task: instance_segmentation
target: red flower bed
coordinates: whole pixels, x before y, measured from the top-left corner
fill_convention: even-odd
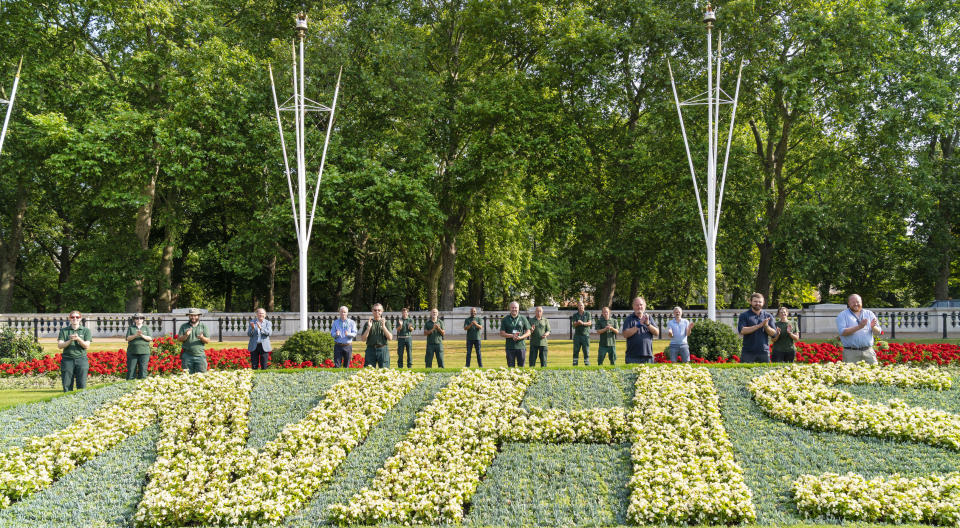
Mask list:
[[[885,365],[894,364],[936,364],[942,366],[954,364],[960,365],[960,345],[942,343],[934,344],[900,343],[890,343],[887,350],[876,350],[878,362]],[[818,363],[838,362],[842,361],[842,348],[829,343],[814,343],[796,342],[796,362],[809,364]],[[740,359],[736,354],[728,360],[722,359],[714,362],[708,361],[691,354],[691,363],[705,364],[710,363],[739,363]],[[671,363],[665,353],[659,353],[654,356],[655,363]]]
[[[148,364],[148,373],[153,374],[165,374],[178,372],[182,370],[179,347],[174,338],[164,337],[155,339],[153,345],[156,350],[151,354]],[[127,372],[125,348],[114,351],[97,351],[88,353],[89,369],[90,374],[125,376]],[[206,349],[208,368],[212,370],[232,370],[250,367],[250,352],[243,348]],[[16,364],[0,364],[0,376],[38,375],[53,371],[59,371],[62,354],[58,354]],[[328,359],[318,366],[309,361],[295,363],[288,360],[279,366],[283,368],[334,368],[333,360]],[[354,354],[348,368],[362,368],[364,363],[362,354]]]

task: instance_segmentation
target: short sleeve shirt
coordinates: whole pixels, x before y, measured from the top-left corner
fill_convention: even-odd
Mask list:
[[[480,329],[475,327],[471,327],[467,330],[466,339],[471,341],[480,339],[479,335]],[[464,328],[474,322],[482,326],[482,322],[479,317],[469,317],[464,320]]]
[[[86,357],[87,351],[78,343],[70,341],[70,336],[75,333],[84,341],[88,342],[92,341],[90,330],[84,326],[80,326],[74,331],[69,325],[60,330],[58,337],[58,341],[71,342],[61,351],[62,357],[75,359],[78,358]]]
[[[678,321],[674,318],[671,318],[668,322],[668,328],[672,330],[673,336],[670,342],[671,345],[682,345],[688,343],[686,333],[687,329],[690,325],[690,321],[685,319]]]
[[[204,343],[197,337],[200,335],[209,338],[209,333],[204,323],[198,322],[191,332],[190,336],[182,343],[182,352],[197,355],[204,355]],[[182,336],[191,326],[189,322],[182,324],[177,334]]]
[[[751,353],[757,354],[769,352],[768,336],[762,327],[752,333],[747,335],[743,335],[742,351],[744,354]],[[766,321],[767,325],[772,327],[773,319],[769,313],[762,311],[758,314],[751,310],[747,310],[740,315],[738,319],[738,334],[745,327],[758,325],[761,321]]]
[[[795,347],[793,339],[789,334],[787,328],[790,323],[781,321],[777,321],[775,324],[780,333],[777,341],[773,343],[773,351],[778,352],[789,352],[795,350]]]
[[[530,344],[531,348],[537,348],[543,346],[547,346],[547,337],[543,336],[551,331],[549,320],[545,317],[538,319],[534,318],[529,319],[529,321],[531,328]]]
[[[368,347],[382,347],[387,345],[387,339],[384,325],[386,321],[378,320],[368,321],[364,323],[363,332],[361,333],[366,333],[369,327],[369,335],[368,333],[366,343]]]
[[[514,333],[523,334],[530,328],[529,322],[525,316],[519,314],[515,317],[510,315],[504,316],[501,320],[500,330],[510,334]],[[521,350],[525,349],[525,345],[524,340],[514,340],[511,338],[505,340],[505,346],[507,350]]]
[[[652,348],[652,344],[653,336],[648,327],[640,322],[640,318],[634,314],[630,314],[624,321],[621,330],[622,333],[631,328],[638,328],[638,331],[626,340],[627,344],[627,348],[625,354],[626,360],[635,360],[639,358],[653,357]]]
[[[151,333],[149,327],[142,325],[139,329],[143,337],[137,337],[127,343],[127,352],[134,355],[143,355],[151,353]],[[126,332],[126,338],[137,334],[138,328],[135,326],[131,325]]]
[[[399,320],[397,325],[398,327],[396,334],[397,338],[409,338],[413,329],[412,319],[408,317],[409,318],[403,318]]]
[[[842,311],[836,318],[837,327],[843,347],[848,348],[864,348],[873,346],[873,331],[870,323],[877,317],[872,311],[865,309],[861,309],[859,317],[848,308]],[[842,335],[843,330],[852,326],[856,326],[864,319],[869,321],[863,328],[847,336]]]
[[[588,323],[592,320],[589,312],[584,311],[583,315],[577,312],[570,316],[571,327],[574,329],[574,336],[589,336],[590,328],[589,326],[574,326],[574,321],[580,321]]]
[[[611,331],[600,334],[599,346],[607,346],[611,347],[616,345],[616,332]],[[596,327],[598,331],[607,327],[608,325],[612,328],[616,328],[616,322],[612,319],[606,319],[601,317],[597,320]]]
[[[442,345],[443,340],[443,336],[438,332],[434,332],[427,336],[427,344],[434,345]],[[428,320],[424,326],[424,330],[428,331],[432,330],[435,326],[442,330],[444,329],[443,321],[438,320],[436,322]]]

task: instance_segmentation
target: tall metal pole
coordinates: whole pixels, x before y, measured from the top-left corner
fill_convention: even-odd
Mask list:
[[[20,73],[22,65],[22,57],[21,57],[15,77],[9,101],[5,101],[8,106],[4,121],[0,135],[0,152],[2,152],[2,148],[7,130],[9,121],[11,116],[17,89],[20,77]]]
[[[738,75],[736,94],[732,100],[720,87],[722,57],[718,57],[715,83],[713,76],[712,30],[716,17],[712,7],[708,3],[703,18],[707,32],[707,89],[705,93],[681,103],[678,95],[672,70],[668,60],[671,82],[695,193],[704,234],[707,258],[707,301],[708,317],[712,320],[716,320],[716,245],[722,200],[734,123],[742,69],[742,61]],[[682,106],[707,105],[707,126],[706,215],[703,207],[697,178],[682,115]],[[733,104],[723,169],[723,177],[718,194],[717,185],[717,162],[718,158],[720,109],[720,104]],[[722,42],[718,42],[718,54],[722,48]]]
[[[307,17],[302,12],[297,18],[296,26],[298,34],[298,42],[294,42],[291,47],[293,97],[282,105],[277,98],[276,89],[271,66],[270,71],[271,86],[283,155],[284,169],[287,180],[293,218],[298,246],[299,313],[299,327],[302,331],[308,328],[308,253],[320,184],[326,159],[326,153],[333,127],[333,118],[339,89],[340,77],[338,76],[332,107],[326,107],[307,98],[305,94],[305,40],[307,28]],[[313,206],[309,215],[307,214],[306,145],[306,112],[330,112],[313,199]],[[294,116],[294,137],[297,189],[295,194],[293,188],[293,177],[287,152],[287,145],[284,136],[280,111],[292,111]]]

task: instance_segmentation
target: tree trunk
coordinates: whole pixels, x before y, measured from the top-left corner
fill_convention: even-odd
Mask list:
[[[143,312],[143,287],[145,278],[143,274],[146,267],[146,259],[149,248],[149,238],[152,225],[152,217],[157,180],[161,165],[156,161],[154,169],[144,189],[143,194],[145,201],[137,210],[134,233],[139,244],[139,253],[136,258],[139,264],[136,276],[128,288],[125,308],[125,312]]]
[[[59,270],[57,284],[57,288],[54,298],[55,311],[59,312],[63,312],[63,292],[64,286],[70,277],[72,259],[71,255],[70,232],[69,226],[65,226],[63,234],[63,242],[61,243],[60,250],[58,257],[59,263]]]
[[[168,226],[165,229],[165,236],[161,253],[160,270],[160,278],[158,292],[157,308],[159,313],[169,313],[173,307],[172,270],[173,272],[173,259],[175,247],[175,235],[172,227]]]
[[[12,209],[10,231],[10,236],[5,240],[0,239],[0,312],[9,312],[12,306],[12,302],[17,259],[19,254],[23,236],[25,215],[27,204],[27,192],[24,184],[20,182],[17,186],[16,194],[17,198]]]
[[[276,273],[277,257],[275,253],[270,256],[267,266],[268,274],[266,298],[265,300],[264,307],[268,312],[273,312],[275,308],[275,303],[274,299],[275,293],[275,283]]]
[[[438,308],[438,282],[442,267],[440,258],[428,258],[427,272],[425,278],[428,303],[427,304],[428,309]]]
[[[598,308],[607,307],[611,306],[615,293],[618,274],[617,269],[611,269],[606,276],[598,291],[598,294],[595,299]]]
[[[935,299],[942,300],[950,298],[949,283],[955,241],[953,219],[956,214],[955,208],[959,205],[945,196],[940,199],[940,207],[941,228],[945,233],[941,238],[943,245],[940,252],[941,258],[939,263],[934,287]],[[955,168],[954,155],[956,143],[960,137],[960,132],[939,136],[940,152],[942,156],[941,181],[949,186],[955,178]]]
[[[771,270],[772,266],[773,246],[769,238],[765,236],[763,241],[758,245],[759,253],[759,262],[755,285],[755,291],[763,295],[765,299],[770,300]]]
[[[365,269],[367,257],[366,247],[369,240],[369,234],[364,234],[359,242],[357,254],[358,258],[358,262],[354,270],[354,282],[353,289],[351,293],[351,310],[357,310],[364,305]]]
[[[448,311],[454,308],[456,301],[456,261],[457,257],[456,238],[456,234],[449,234],[445,236],[441,249],[442,251],[442,272],[440,280],[440,286],[441,292],[439,309],[442,311]]]
[[[628,303],[632,305],[633,300],[639,295],[639,277],[633,276],[631,279]]]

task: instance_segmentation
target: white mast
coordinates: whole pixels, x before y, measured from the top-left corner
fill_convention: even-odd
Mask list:
[[[296,25],[299,43],[299,54],[295,43],[292,48],[293,70],[293,96],[282,105],[278,102],[272,68],[269,68],[271,85],[282,149],[285,173],[287,179],[295,229],[296,238],[298,243],[300,331],[308,329],[307,316],[308,312],[307,297],[308,272],[307,257],[321,180],[326,158],[340,83],[339,73],[331,107],[327,107],[305,97],[305,81],[304,48],[307,25],[307,16],[301,12],[297,18]],[[307,215],[306,172],[306,112],[329,112],[329,117],[320,165],[312,200],[312,208],[309,216]],[[296,196],[294,189],[280,111],[292,111],[294,116],[296,159]]]
[[[7,104],[7,110],[2,128],[0,131],[0,152],[2,152],[2,148],[14,104],[15,97],[20,77],[20,73],[22,65],[22,57],[21,57],[15,77],[9,100],[0,99],[0,104]]]
[[[735,94],[732,100],[720,86],[722,36],[718,41],[716,84],[713,79],[712,27],[716,19],[712,6],[708,3],[703,18],[707,32],[707,91],[683,102],[679,100],[671,66],[668,62],[672,87],[683,137],[706,245],[708,290],[708,317],[712,320],[716,320],[716,242],[724,188],[740,85],[743,63],[740,63]],[[685,127],[681,106],[706,105],[708,110],[707,130],[708,134],[707,161],[707,214],[704,215],[701,197]],[[719,191],[717,189],[717,159],[720,113],[720,104],[732,104],[732,108],[722,175]]]

